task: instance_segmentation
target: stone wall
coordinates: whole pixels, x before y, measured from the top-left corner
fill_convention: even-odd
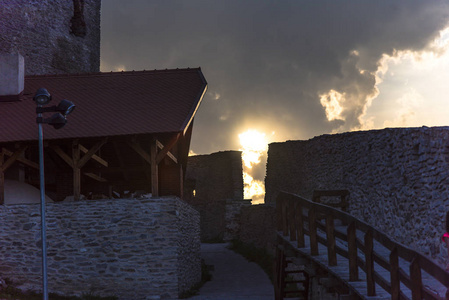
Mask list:
[[[399,128],[319,136],[307,141],[289,141],[282,143],[269,144],[266,184],[266,203],[274,204],[277,193],[281,190],[295,193],[310,199],[314,189],[349,189],[349,213],[375,226],[398,241],[440,261],[447,259],[447,251],[441,240],[441,236],[444,231],[445,213],[449,208],[449,127]]]
[[[265,249],[270,253],[274,255],[275,251],[276,233],[275,229],[276,227],[275,208],[269,205],[261,204],[259,205],[253,205],[242,209],[240,216],[240,228],[238,238],[242,241],[248,244],[251,244],[260,249]]]
[[[98,72],[100,65],[100,14],[101,0],[34,0],[28,1],[6,0],[0,0],[0,52],[13,53],[19,52],[25,59],[25,75],[61,73],[71,73]]]
[[[199,213],[176,197],[157,199],[127,199],[48,203],[47,208],[48,275],[49,291],[68,295],[92,292],[103,296],[114,295],[122,299],[173,299],[196,283],[201,280],[200,258]],[[22,205],[0,205],[0,277],[12,280],[15,285],[23,289],[41,290],[41,261],[40,206],[36,204]]]
[[[228,226],[226,219],[231,222],[238,216],[234,210],[235,206],[244,205],[243,192],[242,159],[240,151],[226,151],[205,155],[189,156],[184,186],[184,200],[193,206],[200,212],[201,218],[201,241],[219,241],[225,239],[232,239],[231,234],[237,229],[232,227],[236,224],[234,222]]]

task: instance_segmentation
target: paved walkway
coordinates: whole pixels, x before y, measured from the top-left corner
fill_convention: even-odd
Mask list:
[[[192,300],[203,300],[207,299],[220,300],[274,300],[274,288],[265,272],[256,264],[252,262],[248,262],[244,257],[226,248],[229,244],[223,243],[221,244],[202,244],[201,249],[202,257],[207,265],[213,265],[212,276],[212,280],[205,283],[200,290],[199,295],[189,298]]]

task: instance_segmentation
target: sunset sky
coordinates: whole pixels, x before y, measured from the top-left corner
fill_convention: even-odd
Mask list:
[[[102,2],[101,71],[201,67],[208,82],[208,90],[195,120],[191,149],[199,155],[224,150],[237,150],[241,148],[239,134],[251,129],[263,134],[267,142],[306,139],[322,134],[372,128],[449,125],[449,28],[449,1],[402,0],[382,1],[354,0],[347,1],[325,0],[306,1],[296,0],[270,1],[263,0],[183,1],[107,0]]]

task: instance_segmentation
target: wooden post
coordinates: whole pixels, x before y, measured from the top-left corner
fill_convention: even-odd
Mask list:
[[[347,229],[348,247],[349,272],[349,277],[350,277],[349,281],[357,281],[359,280],[358,273],[357,254],[356,233],[356,225],[354,221],[349,224],[349,225]]]
[[[3,205],[5,200],[4,189],[5,182],[3,166],[4,158],[4,153],[2,149],[0,152],[0,205]]]
[[[364,239],[365,245],[365,258],[366,270],[367,290],[368,296],[375,296],[375,291],[374,270],[373,249],[373,239],[372,230],[368,230],[365,235]]]
[[[296,224],[297,234],[298,248],[302,248],[305,247],[304,230],[303,218],[302,211],[302,206],[299,204],[301,203],[297,203],[296,210]]]
[[[283,236],[287,236],[288,234],[288,215],[287,211],[288,201],[289,200],[285,199],[282,202],[282,211],[283,229]]]
[[[309,210],[308,216],[309,220],[310,243],[311,252],[312,253],[310,254],[314,256],[319,254],[318,247],[317,232],[316,217],[316,213],[315,208],[311,207]]]
[[[421,269],[419,263],[419,257],[415,256],[412,260],[410,266],[410,278],[412,286],[412,300],[421,300],[422,298],[422,286]]]
[[[276,200],[276,219],[277,231],[281,231],[282,229],[282,223],[283,225],[282,216],[282,200],[280,195],[279,194]]]
[[[288,204],[289,204],[288,208],[289,218],[290,236],[290,240],[292,241],[296,241],[296,230],[295,211],[295,204],[293,197],[292,199],[289,199]]]
[[[392,300],[398,300],[400,296],[400,288],[399,269],[398,252],[397,247],[394,247],[391,252],[389,257],[390,263],[390,280],[391,288],[390,292]]]
[[[159,183],[158,176],[159,178],[158,171],[158,166],[156,158],[157,156],[157,140],[153,140],[150,147],[151,165],[151,170],[152,196],[155,197],[159,197]]]
[[[179,181],[180,179],[179,183],[179,187],[180,189],[179,196],[182,200],[183,198],[183,191],[184,185],[183,181],[184,179],[184,175],[183,168],[181,163],[179,163],[179,177],[180,175]]]
[[[337,264],[336,248],[334,230],[334,220],[332,215],[328,214],[326,217],[326,230],[327,240],[328,256],[328,260],[329,266],[336,266]]]
[[[79,201],[81,192],[80,190],[81,186],[81,170],[79,165],[80,157],[80,149],[79,144],[77,140],[74,140],[72,144],[72,149],[73,171],[73,191],[74,201]]]

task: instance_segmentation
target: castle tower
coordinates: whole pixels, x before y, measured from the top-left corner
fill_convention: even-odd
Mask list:
[[[25,75],[72,73],[98,72],[100,67],[100,16],[101,0],[46,0],[32,1],[0,0],[0,53],[20,53],[25,59]]]

